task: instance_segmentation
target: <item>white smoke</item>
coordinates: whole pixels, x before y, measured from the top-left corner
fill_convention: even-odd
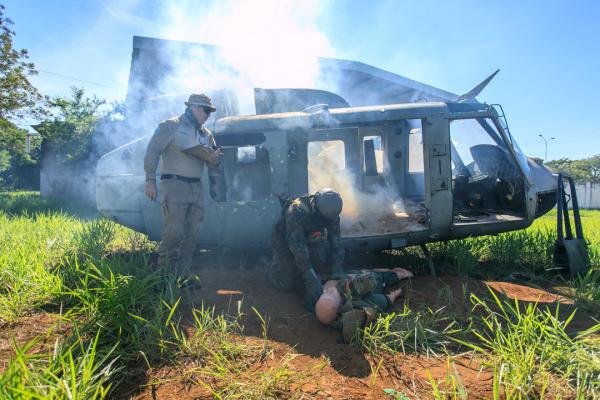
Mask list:
[[[157,90],[151,102],[154,106],[140,112],[136,120],[128,124],[129,134],[135,137],[151,133],[159,121],[182,112],[184,99],[191,93],[233,93],[238,102],[235,114],[254,114],[254,88],[316,88],[336,91],[335,83],[340,75],[330,71],[327,82],[321,80],[319,57],[336,55],[328,37],[319,29],[317,21],[324,10],[322,1],[308,0],[294,2],[270,0],[253,1],[241,0],[201,3],[190,0],[181,0],[163,4],[158,13],[161,17],[158,37],[176,42],[161,49],[160,55],[169,66],[151,91]],[[310,156],[309,175],[309,191],[313,192],[323,187],[332,187],[340,192],[344,199],[343,223],[347,228],[363,234],[382,233],[381,225],[398,218],[406,218],[406,204],[399,196],[395,183],[388,179],[383,185],[369,185],[368,191],[358,190],[365,185],[348,169],[340,165],[345,152],[325,146]],[[239,200],[251,200],[252,196],[234,177],[233,189],[240,186]],[[308,119],[300,117],[280,121],[298,127],[298,123],[309,123]],[[383,167],[384,159],[382,151],[376,150],[377,166]],[[366,101],[374,95],[372,91],[360,94]],[[144,87],[132,87],[130,79],[130,90],[144,92]],[[208,44],[213,46],[197,46],[192,43]],[[134,84],[145,84],[143,80]],[[384,169],[378,168],[380,175]]]
[[[322,9],[321,3],[315,0],[291,1],[263,0],[258,1],[242,0],[233,0],[211,3],[210,7],[199,6],[197,1],[184,0],[166,3],[162,13],[165,17],[160,36],[167,39],[219,45],[218,63],[214,63],[201,49],[181,57],[174,56],[174,70],[168,83],[172,92],[185,91],[208,92],[219,89],[228,89],[237,94],[241,114],[254,114],[253,91],[254,87],[270,88],[291,87],[316,87],[319,68],[318,57],[332,55],[333,50],[328,39],[317,27],[316,21]]]

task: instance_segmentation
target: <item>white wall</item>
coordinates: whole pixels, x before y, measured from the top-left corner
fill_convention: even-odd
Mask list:
[[[577,184],[576,187],[578,203],[580,208],[585,209],[600,209],[600,183],[590,183],[588,182],[583,184]]]

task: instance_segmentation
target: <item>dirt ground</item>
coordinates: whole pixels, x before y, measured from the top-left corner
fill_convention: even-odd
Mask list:
[[[203,288],[197,295],[197,301],[224,311],[235,312],[238,299],[242,301],[244,311],[246,315],[244,334],[252,340],[259,341],[261,336],[261,322],[252,310],[252,306],[268,318],[268,336],[275,346],[275,358],[291,352],[298,354],[291,364],[301,373],[308,373],[321,366],[326,365],[315,377],[299,388],[303,393],[297,397],[320,399],[391,399],[384,389],[393,389],[404,392],[411,398],[431,398],[432,392],[428,374],[441,383],[448,373],[448,360],[446,356],[434,357],[401,354],[381,360],[373,360],[356,346],[339,343],[337,330],[319,324],[312,314],[303,309],[301,296],[297,293],[282,293],[267,285],[260,273],[256,271],[208,269],[201,271]],[[455,277],[430,277],[416,276],[404,287],[405,299],[412,307],[439,305],[442,301],[454,312],[461,312],[471,304],[461,300],[472,292],[481,296],[488,294],[487,285],[497,292],[528,302],[546,303],[550,306],[561,303],[560,310],[566,317],[573,308],[572,301],[552,292],[519,284],[503,282],[484,282]],[[490,373],[481,369],[479,364],[469,354],[452,360],[470,398],[490,398],[492,394],[492,378]],[[179,383],[151,387],[134,395],[134,399],[173,398],[186,399],[213,398],[210,394],[197,387],[186,387]],[[178,373],[172,369],[151,372],[150,382]],[[581,314],[570,326],[577,330],[589,327],[589,319]],[[395,306],[402,307],[403,299]]]
[[[261,368],[266,369],[292,353],[291,368],[311,378],[297,388],[299,398],[316,399],[390,399],[383,389],[394,389],[405,393],[411,398],[432,398],[429,375],[441,382],[448,372],[448,360],[446,356],[428,357],[411,354],[391,356],[377,360],[372,359],[355,346],[339,343],[337,330],[320,325],[311,314],[303,309],[301,296],[297,293],[282,293],[268,286],[258,270],[205,269],[200,271],[203,290],[192,292],[191,301],[196,305],[215,306],[218,311],[235,313],[238,301],[242,301],[242,309],[245,314],[243,335],[240,340],[261,343],[261,323],[252,306],[268,319],[268,335],[272,348],[271,356]],[[471,292],[482,296],[487,293],[486,285],[499,293],[528,302],[545,303],[552,307],[560,303],[561,314],[568,315],[574,308],[571,300],[552,291],[531,287],[522,284],[502,282],[485,282],[451,276],[443,277],[415,276],[404,288],[404,298],[397,303],[398,308],[406,300],[412,307],[436,307],[443,303],[452,312],[463,312],[471,304],[466,300]],[[201,399],[214,397],[205,389],[170,378],[182,373],[185,366],[148,370],[141,364],[138,372],[134,367],[128,372],[126,382],[121,382],[115,398],[154,399]],[[49,336],[45,334],[51,326],[57,323],[55,318],[46,313],[24,318],[0,327],[0,370],[4,370],[8,358],[12,351],[12,337],[21,344],[37,336],[42,336],[40,347],[50,346],[66,327],[56,330]],[[492,378],[489,372],[481,369],[477,361],[468,354],[451,359],[470,398],[490,398],[492,394]],[[572,330],[581,330],[590,326],[590,319],[580,312],[571,325]],[[184,314],[184,325],[192,326],[191,305],[187,305]]]
[[[35,342],[31,349],[30,354],[36,354],[54,348],[57,339],[63,334],[69,331],[71,325],[61,321],[58,315],[42,313],[21,318],[15,321],[0,324],[0,374],[7,368],[9,360],[14,354],[14,344],[21,346],[34,340]]]

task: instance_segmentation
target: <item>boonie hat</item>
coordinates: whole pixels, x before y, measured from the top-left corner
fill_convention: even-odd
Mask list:
[[[210,98],[207,95],[203,94],[191,94],[188,100],[185,104],[187,106],[195,105],[200,106],[204,106],[210,108],[213,112],[216,111],[216,107],[214,107],[212,103]]]

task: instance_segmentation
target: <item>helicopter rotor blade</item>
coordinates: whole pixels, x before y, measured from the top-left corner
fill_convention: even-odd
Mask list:
[[[475,99],[476,96],[480,94],[483,89],[484,89],[500,70],[501,69],[498,69],[475,87],[470,91],[469,92],[458,97],[456,101],[457,103],[464,102],[466,101]]]

